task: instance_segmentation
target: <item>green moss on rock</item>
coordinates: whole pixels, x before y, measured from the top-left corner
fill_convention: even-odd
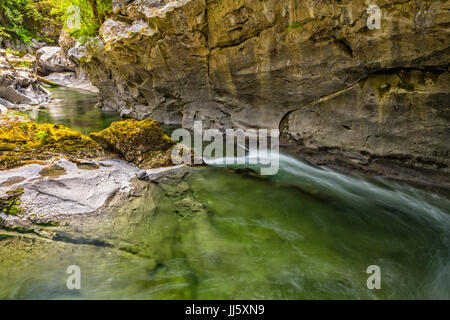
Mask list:
[[[1,117],[0,122],[0,169],[7,169],[45,160],[60,156],[79,158],[92,158],[100,156],[104,153],[96,142],[76,131],[61,125],[51,124],[39,124],[16,117]]]
[[[23,189],[19,187],[19,189],[8,191],[5,196],[0,198],[0,212],[1,212],[7,215],[15,215],[19,214],[23,211],[20,207],[21,203],[20,197],[23,193]]]
[[[99,143],[107,150],[118,153],[126,160],[144,168],[151,168],[162,167],[172,165],[171,156],[171,150],[176,144],[161,129],[157,121],[151,119],[147,119],[140,121],[132,119],[112,123],[110,127],[98,133],[91,133],[90,137]]]
[[[92,159],[109,155],[113,152],[142,168],[148,169],[173,165],[171,158],[172,149],[177,144],[165,134],[155,120],[148,119],[141,121],[130,119],[113,123],[109,128],[97,133],[92,133],[89,138],[76,131],[62,125],[50,124],[38,124],[20,117],[11,117],[5,116],[0,119],[0,170],[8,169],[33,163],[38,163],[55,158],[65,157],[75,161],[79,159]]]

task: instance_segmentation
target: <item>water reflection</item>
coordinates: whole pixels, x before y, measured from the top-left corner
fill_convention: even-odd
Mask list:
[[[50,88],[52,95],[52,101],[45,109],[39,110],[35,109],[27,114],[32,120],[38,123],[56,123],[64,125],[87,135],[92,132],[101,130],[109,126],[112,122],[122,120],[118,112],[105,112],[96,107],[98,99],[98,95],[87,91],[69,88],[59,87],[61,88]]]

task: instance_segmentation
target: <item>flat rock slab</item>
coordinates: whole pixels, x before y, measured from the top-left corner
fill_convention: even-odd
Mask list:
[[[0,172],[0,196],[4,196],[7,191],[23,188],[21,208],[26,209],[26,215],[21,217],[9,216],[1,213],[0,218],[7,220],[22,219],[33,214],[42,217],[92,213],[106,204],[108,200],[118,193],[125,193],[131,191],[131,179],[135,177],[139,169],[121,160],[115,160],[95,161],[78,164],[65,160],[60,160],[49,166],[34,164],[11,170]]]

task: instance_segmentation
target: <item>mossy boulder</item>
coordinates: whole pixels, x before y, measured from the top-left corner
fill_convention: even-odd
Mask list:
[[[78,159],[94,159],[102,157],[120,157],[144,169],[163,167],[173,165],[172,158],[172,149],[176,144],[162,130],[156,121],[149,119],[139,121],[132,119],[113,123],[109,128],[97,133],[92,133],[89,138],[76,131],[62,125],[52,124],[38,124],[21,117],[2,116],[0,120],[0,170],[13,168],[32,163],[39,163],[62,157],[68,158],[74,161]]]
[[[126,120],[112,123],[110,127],[98,133],[91,133],[90,137],[101,145],[107,150],[117,153],[123,157],[126,161],[131,162],[142,168],[147,169],[172,165],[171,155],[172,149],[176,144],[163,131],[160,127],[157,121],[151,119],[147,119],[140,121],[133,119]]]
[[[76,131],[68,128],[62,125],[52,124],[38,124],[28,120],[18,117],[2,117],[0,120],[0,169],[8,169],[36,162],[48,160],[57,157],[79,158],[90,159],[102,156],[104,152],[96,142]]]

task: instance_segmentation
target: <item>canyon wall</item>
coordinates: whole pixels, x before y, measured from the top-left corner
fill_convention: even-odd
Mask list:
[[[449,50],[450,5],[449,1],[381,0],[366,1],[281,0],[114,0],[113,14],[102,26],[98,37],[69,50],[68,55],[83,68],[100,92],[100,106],[108,110],[119,110],[123,115],[140,119],[150,117],[162,122],[191,128],[195,120],[202,120],[204,127],[229,128],[281,128],[284,138],[298,145],[314,149],[337,149],[371,156],[398,159],[411,165],[449,172],[450,111],[449,96]],[[366,23],[368,18],[367,8],[374,3],[381,8],[381,28],[369,30]]]

